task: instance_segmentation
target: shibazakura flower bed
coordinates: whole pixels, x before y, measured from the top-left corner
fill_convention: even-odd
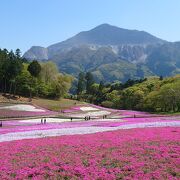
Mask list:
[[[18,105],[1,106],[0,109],[0,118],[17,118],[24,117],[41,116],[54,115],[58,113],[56,112],[50,111],[42,108],[31,105],[18,104]]]
[[[151,123],[156,122],[160,124],[164,122],[176,122],[174,123],[180,122],[180,116],[173,116],[171,117],[166,117],[138,118],[134,118],[114,119],[104,119],[90,120],[86,121],[83,119],[77,119],[79,120],[72,119],[72,123],[70,118],[63,121],[63,119],[53,118],[46,118],[46,124],[41,124],[41,118],[37,119],[21,120],[17,121],[11,120],[3,122],[3,126],[0,129],[0,135],[3,134],[14,132],[21,132],[38,130],[59,129],[67,128],[90,127],[100,127],[104,128],[109,127],[115,127],[122,126],[126,125],[128,129],[128,125],[147,123]]]
[[[79,135],[56,137],[52,138],[34,139],[17,141],[0,143],[0,179],[80,179],[131,179],[180,179],[180,160],[179,156],[180,148],[180,128],[170,127],[166,128],[151,128],[127,130],[123,130],[85,135]]]
[[[82,118],[86,116],[90,116],[92,118],[101,118],[105,115],[112,118],[132,117],[136,116],[137,117],[155,117],[159,115],[152,114],[145,112],[140,111],[124,110],[120,110],[108,108],[103,107],[91,104],[88,105],[78,106],[71,107],[70,109],[63,110],[64,116],[69,117],[73,117]]]

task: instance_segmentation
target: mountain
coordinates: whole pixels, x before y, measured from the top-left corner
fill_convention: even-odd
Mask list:
[[[124,29],[106,24],[103,24],[88,31],[81,32],[73,37],[68,39],[67,40],[50,46],[46,48],[37,46],[34,46],[27,51],[24,55],[25,58],[31,60],[35,59],[38,60],[52,60],[57,64],[61,72],[72,74],[76,76],[82,71],[91,71],[94,75],[97,81],[103,80],[109,82],[118,80],[123,81],[127,80],[129,78],[136,78],[154,75],[165,75],[163,76],[174,74],[179,72],[180,57],[174,53],[180,52],[180,48],[178,43],[171,43],[156,37],[144,31],[130,30]]]
[[[166,42],[148,33],[143,31],[131,30],[124,29],[106,24],[102,24],[89,31],[87,31],[81,32],[73,37],[68,39],[65,41],[55,44],[52,45],[46,48],[41,47],[37,46],[34,46],[24,54],[24,58],[25,57],[29,59],[33,59],[37,57],[40,57],[37,59],[44,59],[51,58],[55,55],[61,52],[70,50],[73,47],[77,47],[85,45],[87,45],[92,49],[96,49],[102,46],[111,46],[115,48],[117,48],[117,46],[124,45],[141,45],[156,44]]]
[[[44,60],[48,60],[48,49],[43,47],[37,46],[32,46],[34,47],[30,47],[32,48],[24,54],[24,57],[27,59],[32,60],[30,59]]]
[[[169,76],[177,74],[180,74],[180,42],[175,42],[173,43],[166,43],[154,49],[151,54],[147,57],[147,61],[146,65],[151,71],[160,76],[160,75],[165,76]]]
[[[141,44],[145,44],[143,45],[150,44],[155,44],[164,42],[164,41],[151,35],[150,34],[143,31],[131,30],[124,29],[113,26],[107,24],[103,24],[99,26],[98,26],[93,29],[89,31],[80,32],[80,33],[73,37],[65,41],[52,45],[48,47],[49,55],[50,57],[55,54],[59,51],[65,50],[70,48],[85,45],[90,45],[95,48],[99,46],[118,46],[124,44],[134,45]]]

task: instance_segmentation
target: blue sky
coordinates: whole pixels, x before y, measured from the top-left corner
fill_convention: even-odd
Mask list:
[[[81,31],[88,30],[102,23],[107,23],[124,28],[131,29],[144,30],[163,39],[171,41],[180,41],[180,0],[0,0],[0,15],[1,19],[0,34],[0,48],[14,49],[19,48],[24,52],[33,45],[38,45],[46,47],[50,45],[64,40],[76,34]]]

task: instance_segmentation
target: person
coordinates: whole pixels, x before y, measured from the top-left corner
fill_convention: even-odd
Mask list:
[[[89,121],[91,119],[90,115],[89,117]]]
[[[43,124],[43,119],[41,119],[41,124]]]
[[[46,124],[46,117],[44,120],[44,124]]]
[[[2,120],[0,123],[0,127],[2,127]]]
[[[72,121],[72,116],[71,118],[71,123]]]

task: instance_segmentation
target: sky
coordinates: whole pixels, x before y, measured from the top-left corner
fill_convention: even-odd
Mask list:
[[[122,28],[142,30],[146,31],[160,38],[170,41],[180,41],[180,0],[0,0],[0,48],[7,48],[8,50],[20,48],[23,53],[32,46],[35,45],[46,47],[50,45],[67,39],[82,31],[89,30],[101,24],[106,23],[117,26]]]

